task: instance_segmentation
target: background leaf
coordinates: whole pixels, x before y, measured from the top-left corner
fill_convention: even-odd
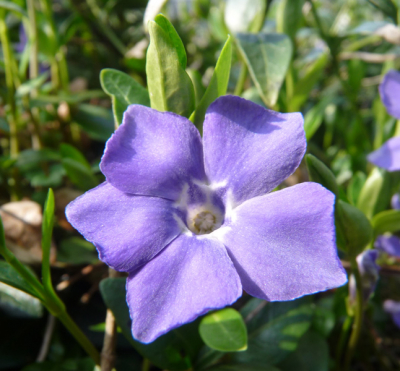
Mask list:
[[[237,311],[232,308],[227,308],[213,312],[207,315],[200,321],[199,332],[204,342],[211,348],[221,351],[242,351],[247,349],[247,331],[241,315]]]
[[[292,45],[289,37],[283,34],[273,34],[261,33],[255,34],[237,33],[238,46],[247,65],[252,79],[262,99],[268,107],[274,106],[278,98],[278,94],[284,79],[291,59],[292,51]]]

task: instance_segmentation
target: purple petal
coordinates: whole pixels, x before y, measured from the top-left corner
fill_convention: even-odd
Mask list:
[[[375,244],[374,247],[388,254],[396,257],[400,257],[400,240],[397,236],[391,235],[393,236],[387,236],[381,235],[376,238]]]
[[[225,245],[241,277],[243,288],[251,295],[271,301],[290,300],[305,295],[325,290],[343,285],[347,280],[345,272],[337,256],[333,213],[334,195],[317,183],[305,183],[249,200],[233,210],[226,228],[222,227],[219,237]]]
[[[395,137],[390,139],[386,142],[378,149],[371,153],[367,157],[369,161],[377,166],[385,169],[389,171],[396,171],[400,170],[400,137]]]
[[[400,210],[400,196],[399,198],[400,194],[399,193],[395,193],[392,197],[391,200],[391,206],[393,209]]]
[[[299,164],[305,152],[306,146],[302,115],[298,113],[281,114],[266,109],[254,103],[235,96],[224,96],[219,98],[208,108],[204,124],[204,147],[206,172],[212,185],[222,188],[233,196],[233,205],[238,204],[246,200],[269,192],[295,171]]]
[[[400,73],[394,70],[390,70],[384,77],[379,87],[380,94],[382,101],[386,108],[388,113],[395,118],[400,119]]]
[[[115,270],[122,271],[132,271],[150,260],[175,238],[180,234],[180,229],[174,218],[174,210],[172,206],[172,202],[165,199],[130,195],[120,191],[108,183],[104,182],[69,204],[66,210],[66,214],[69,221],[87,240],[95,244],[99,252],[100,259]]]
[[[374,249],[370,249],[363,252],[357,256],[356,260],[358,265],[359,271],[361,277],[363,292],[363,300],[367,302],[375,290],[379,277],[380,266],[375,263],[379,255],[378,251]],[[350,298],[355,301],[356,297],[356,286],[354,277],[352,275],[349,286]]]
[[[115,187],[124,192],[134,194],[160,197],[177,200],[184,184],[196,180],[205,181],[201,138],[199,132],[190,121],[185,118],[169,112],[159,112],[153,109],[138,105],[131,105],[124,114],[123,123],[108,141],[100,166],[107,180]]]
[[[391,314],[392,316],[392,318],[397,327],[400,328],[400,302],[392,300],[386,300],[383,305],[385,311]]]
[[[151,342],[161,335],[176,327],[193,320],[211,309],[220,308],[233,303],[242,293],[240,279],[223,245],[218,241],[210,238],[181,235],[157,256],[134,275],[130,275],[127,281],[127,299],[132,320],[132,331],[134,338],[145,343]]]

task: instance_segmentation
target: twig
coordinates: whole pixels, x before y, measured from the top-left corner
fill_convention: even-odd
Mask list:
[[[80,279],[89,274],[96,268],[101,267],[105,264],[101,262],[97,263],[86,266],[79,272],[70,278],[59,283],[56,287],[57,290],[60,291],[64,290],[72,284],[76,282]]]
[[[101,371],[112,371],[116,356],[115,353],[117,338],[116,323],[115,318],[111,310],[107,309],[105,324],[105,334],[103,343],[103,347],[101,353]],[[109,277],[118,277],[120,276],[119,272],[109,268]]]
[[[268,303],[267,301],[262,301],[256,308],[247,315],[244,321],[247,323],[251,321]]]
[[[55,318],[53,315],[49,314],[48,318],[41,348],[36,360],[36,362],[42,362],[46,359],[50,345],[52,335],[54,330],[55,322]]]

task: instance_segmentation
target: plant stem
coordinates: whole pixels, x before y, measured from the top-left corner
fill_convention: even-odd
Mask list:
[[[353,317],[349,315],[348,315],[345,320],[343,324],[341,332],[336,351],[336,366],[338,370],[339,371],[341,370],[341,366],[344,348],[348,338],[348,334],[351,327],[351,325],[353,321]]]
[[[98,351],[82,331],[71,318],[66,311],[64,311],[57,315],[58,318],[83,348],[94,361],[98,366],[100,363],[100,356]]]
[[[344,367],[345,371],[349,370],[350,365],[360,336],[362,326],[363,314],[363,294],[361,278],[357,263],[355,259],[356,258],[352,258],[351,263],[352,272],[354,276],[356,283],[356,300],[354,316],[354,322],[352,328],[352,332],[349,341],[345,358]]]
[[[234,92],[234,95],[240,96],[243,90],[244,86],[247,76],[248,69],[246,64],[243,60],[239,76],[237,82]]]

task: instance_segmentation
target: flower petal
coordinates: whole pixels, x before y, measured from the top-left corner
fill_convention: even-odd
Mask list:
[[[385,301],[383,304],[384,310],[392,315],[392,318],[397,327],[400,328],[400,303],[399,301],[389,300],[385,300]]]
[[[206,173],[210,180],[216,187],[222,186],[225,191],[231,192],[234,204],[238,204],[246,200],[269,192],[295,171],[299,165],[306,149],[306,143],[302,115],[298,113],[281,114],[266,109],[254,103],[235,96],[224,96],[219,98],[208,108],[204,124],[204,149]]]
[[[122,191],[132,194],[161,197],[174,200],[178,198],[185,183],[195,180],[204,181],[205,179],[201,138],[199,132],[191,122],[185,118],[169,112],[159,112],[153,109],[138,105],[131,105],[124,114],[123,123],[108,141],[100,166],[108,182]]]
[[[394,137],[385,142],[380,148],[371,153],[367,157],[369,161],[377,166],[385,169],[389,171],[396,171],[400,170],[400,137]]]
[[[375,243],[374,245],[376,249],[380,250],[390,255],[400,258],[400,239],[396,236],[395,235],[389,236],[381,235],[376,238]]]
[[[315,183],[304,183],[247,201],[233,211],[227,223],[227,227],[214,232],[225,245],[241,278],[244,290],[254,296],[271,301],[290,300],[305,295],[325,290],[343,285],[347,280],[345,272],[337,256],[333,213],[334,195],[323,187]]]
[[[372,162],[373,164],[389,171],[396,171],[400,170],[400,137],[395,137],[390,139],[382,145],[382,147],[371,153],[367,157],[369,162]]]
[[[394,70],[390,70],[384,77],[379,87],[380,94],[382,101],[386,108],[388,113],[395,118],[400,119],[400,73]]]
[[[180,234],[180,229],[174,217],[174,211],[171,201],[160,198],[137,196],[127,194],[120,191],[108,183],[104,182],[69,204],[66,210],[66,214],[69,221],[87,240],[95,244],[99,252],[100,259],[115,270],[122,271],[132,271],[150,260],[175,238]]]
[[[156,257],[135,274],[130,275],[127,281],[127,299],[132,320],[132,331],[134,338],[145,343],[151,342],[161,335],[176,327],[193,320],[211,309],[220,308],[233,303],[242,293],[240,279],[224,247],[219,241],[203,237],[181,235],[176,239]]]

